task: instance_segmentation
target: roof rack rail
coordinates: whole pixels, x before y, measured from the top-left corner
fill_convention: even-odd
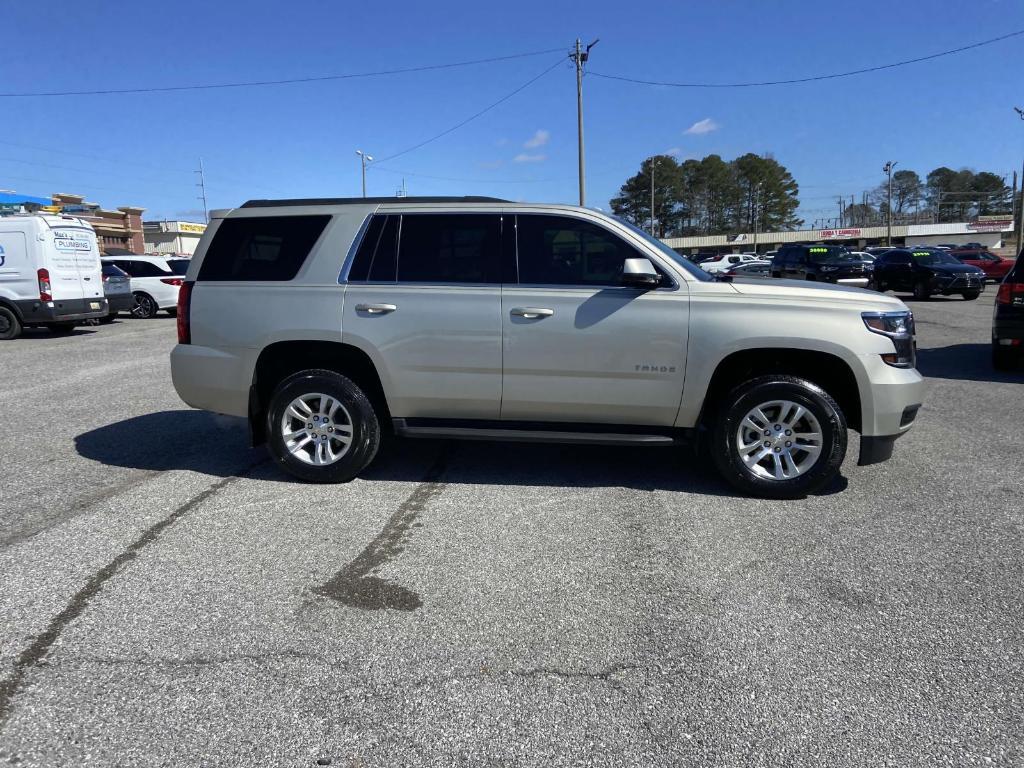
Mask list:
[[[240,208],[289,207],[325,205],[370,204],[395,203],[403,204],[408,203],[507,203],[512,202],[504,199],[484,196],[409,196],[403,197],[391,196],[385,197],[325,198],[276,199],[260,199],[250,200],[242,204]]]

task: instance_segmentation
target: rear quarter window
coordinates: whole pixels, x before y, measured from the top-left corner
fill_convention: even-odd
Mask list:
[[[308,216],[252,217],[224,219],[208,248],[197,278],[198,281],[287,281],[293,279],[306,260],[311,250],[329,222],[330,215]]]

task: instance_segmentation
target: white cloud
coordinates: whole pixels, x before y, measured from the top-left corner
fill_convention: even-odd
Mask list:
[[[705,118],[692,125],[683,133],[689,135],[701,135],[710,133],[717,130],[720,126],[711,118]]]
[[[533,163],[545,161],[548,156],[545,154],[537,154],[521,153],[513,158],[513,162],[518,163]]]
[[[524,148],[531,149],[537,148],[546,145],[550,138],[550,131],[543,129],[538,129],[532,137],[523,144]]]

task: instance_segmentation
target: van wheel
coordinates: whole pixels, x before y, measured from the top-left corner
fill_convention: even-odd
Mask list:
[[[847,423],[836,401],[818,386],[804,379],[785,375],[771,375],[753,379],[738,386],[729,394],[718,416],[714,432],[713,454],[717,467],[726,480],[745,493],[761,497],[785,499],[800,498],[821,488],[831,481],[839,471],[847,449]]]
[[[304,480],[323,483],[337,483],[351,480],[374,459],[380,443],[380,427],[374,407],[363,391],[351,380],[333,371],[314,369],[299,372],[287,378],[278,385],[271,399],[266,426],[269,451],[278,464],[287,472]]]
[[[22,325],[16,314],[10,309],[6,307],[0,306],[0,340],[12,340],[19,337],[22,331]]]
[[[131,311],[132,316],[143,319],[150,319],[156,316],[158,309],[157,303],[147,294],[140,292],[135,292],[133,295],[134,302]]]
[[[914,286],[913,295],[916,300],[923,301],[930,299],[931,293],[928,284],[924,281],[918,281]]]

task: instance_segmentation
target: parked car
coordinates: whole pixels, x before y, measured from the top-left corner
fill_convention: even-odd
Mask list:
[[[850,251],[851,255],[858,258],[865,263],[869,263],[873,264],[875,260],[876,256],[866,251]]]
[[[1013,267],[1015,262],[1011,259],[1004,259],[983,249],[956,249],[947,252],[962,263],[977,267],[985,273],[986,278],[997,282],[1002,280]]]
[[[723,272],[735,265],[759,261],[757,257],[747,254],[727,254],[714,259],[701,262],[699,266],[706,271],[713,273]]]
[[[174,317],[176,310],[178,293],[189,264],[189,259],[151,255],[103,256],[103,262],[112,264],[129,274],[133,298],[132,315],[139,318],[153,318],[162,309]]]
[[[576,206],[525,204],[486,198],[408,198],[250,201],[237,210],[216,214],[201,240],[179,297],[178,342],[171,355],[172,382],[184,401],[198,408],[249,418],[255,443],[264,442],[281,469],[312,482],[345,482],[360,473],[374,458],[384,428],[403,436],[669,446],[707,434],[704,447],[727,480],[747,493],[779,498],[797,497],[832,481],[844,461],[848,427],[860,432],[860,463],[869,464],[889,459],[895,439],[911,428],[925,390],[916,365],[912,316],[900,300],[878,294],[764,281],[721,282],[633,224]]]
[[[771,261],[762,260],[760,261],[748,262],[735,265],[726,270],[723,274],[736,277],[761,277],[766,278],[770,277],[771,265]]]
[[[777,254],[777,250],[772,250],[764,253],[762,257],[765,260],[769,261],[769,262],[773,260]]]
[[[895,246],[874,246],[872,247],[867,247],[862,251],[877,259],[877,257],[893,249]]]
[[[925,300],[934,295],[944,295],[961,294],[965,300],[976,300],[985,287],[985,275],[980,269],[960,262],[946,250],[927,248],[923,249],[894,249],[876,259],[874,273],[874,287],[881,291],[891,290],[895,291],[912,292],[916,299]]]
[[[95,232],[89,223],[76,217],[61,215],[19,214],[0,217],[0,340],[16,339],[25,327],[45,327],[54,332],[69,332],[79,321],[106,316],[108,309],[103,290],[100,261]]]
[[[130,279],[127,273],[111,263],[102,263],[102,279],[104,292],[108,305],[108,314],[104,317],[99,319],[100,323],[111,323],[119,312],[131,310],[134,304],[134,300],[130,285]]]
[[[870,282],[872,270],[871,265],[854,256],[845,248],[841,246],[811,245],[788,245],[780,248],[776,257],[772,262],[771,277],[833,283],[857,287],[866,287]]]
[[[994,367],[1000,370],[1008,370],[1024,362],[1024,260],[1019,255],[1011,270],[1007,274],[998,288],[993,317],[992,340],[992,359]]]

